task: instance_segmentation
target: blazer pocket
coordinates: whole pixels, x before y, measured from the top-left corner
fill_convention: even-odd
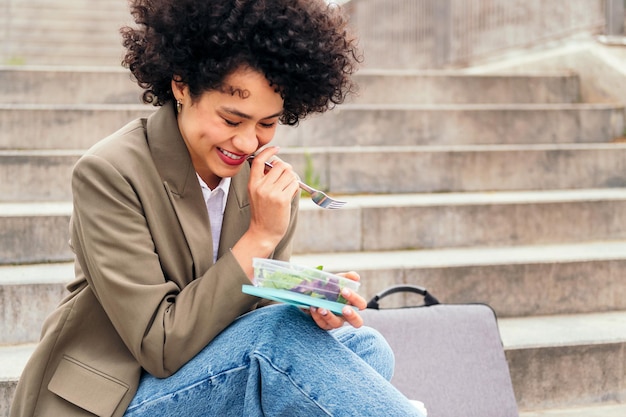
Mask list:
[[[50,391],[73,404],[100,417],[111,417],[119,405],[122,399],[129,389],[128,385],[68,356],[64,355],[53,376],[48,386]]]

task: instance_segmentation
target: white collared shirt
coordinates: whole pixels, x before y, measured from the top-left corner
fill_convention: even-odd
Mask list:
[[[210,221],[213,245],[213,262],[216,262],[225,208],[227,198],[231,183],[231,177],[222,178],[216,189],[211,190],[198,174],[196,173],[198,180],[200,184],[207,209]]]

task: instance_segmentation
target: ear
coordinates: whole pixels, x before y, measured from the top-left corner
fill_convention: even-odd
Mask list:
[[[181,78],[175,75],[172,79],[171,83],[171,87],[175,100],[183,101],[188,94],[188,88],[187,84],[186,84],[181,81],[176,80]]]

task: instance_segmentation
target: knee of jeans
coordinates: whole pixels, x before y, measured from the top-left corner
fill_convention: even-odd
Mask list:
[[[301,320],[307,318],[305,314],[295,307],[287,304],[274,304],[258,309],[257,312],[263,314],[263,322],[266,326],[270,326],[274,325],[282,327]]]
[[[364,326],[358,329],[358,334],[360,349],[359,355],[367,362],[380,374],[388,380],[393,376],[395,365],[395,357],[392,348],[382,334],[378,330]]]
[[[328,336],[328,332],[319,328],[309,316],[294,306],[281,304],[261,308],[256,320],[253,324],[253,342],[255,352],[264,355],[277,361],[283,356],[288,359],[292,354],[316,349],[322,349],[324,344],[324,335]]]
[[[297,308],[290,305],[281,304],[264,307],[258,310],[256,326],[264,328],[262,332],[258,332],[257,337],[259,341],[271,342],[282,336],[288,336],[298,334],[302,332],[310,332],[314,326],[313,330],[322,331],[313,325],[313,321],[304,313]]]
[[[395,357],[392,349],[382,334],[375,329],[367,326],[363,326],[357,329],[347,325],[334,331],[333,334],[339,341],[356,354],[384,377],[389,380],[393,375],[395,363]]]

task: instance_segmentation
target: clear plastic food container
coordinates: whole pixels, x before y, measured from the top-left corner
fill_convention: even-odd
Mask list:
[[[318,268],[313,268],[294,264],[286,262],[262,258],[253,258],[254,276],[253,282],[256,287],[269,288],[287,290],[292,292],[310,296],[312,297],[345,304],[347,301],[340,293],[343,288],[347,287],[356,293],[361,283],[323,271]]]

